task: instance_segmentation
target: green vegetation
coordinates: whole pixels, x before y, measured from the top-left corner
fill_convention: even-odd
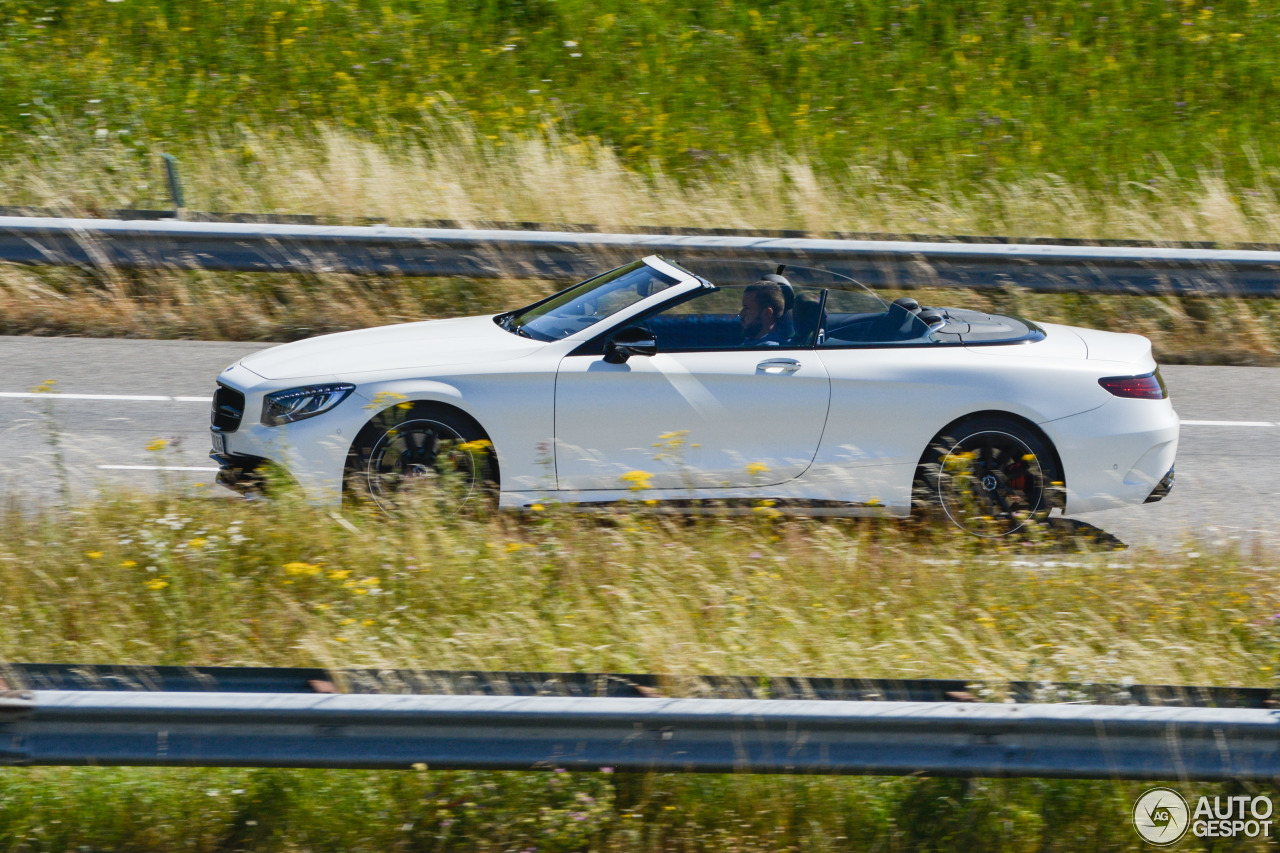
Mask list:
[[[631,775],[623,774],[192,770],[11,769],[0,772],[0,850],[16,852],[93,850],[269,853],[275,851],[382,853],[386,851],[608,851],[644,853],[663,851],[827,851],[866,850],[905,853],[975,850],[1009,853],[1141,850],[1142,844],[1128,821],[1132,803],[1151,784],[1066,781]],[[1173,783],[1188,795],[1228,796],[1245,790],[1225,785]],[[1187,836],[1178,850],[1223,849]],[[1230,849],[1267,850],[1265,842],[1239,840]]]
[[[87,212],[168,205],[156,153],[177,154],[192,209],[320,215],[336,221],[513,220],[646,226],[1280,243],[1279,13],[1260,1],[1117,0],[947,3],[779,2],[765,5],[561,0],[229,0],[225,2],[8,0],[0,4],[0,202]],[[345,525],[282,494],[269,508],[171,493],[73,507],[0,509],[0,659],[168,664],[293,665],[783,674],[1273,684],[1280,655],[1276,555],[1202,543],[1179,555],[1107,551],[1048,539],[991,545],[912,525],[753,518],[679,521],[626,513],[586,520],[548,508],[527,518],[450,517],[424,505],[413,520],[349,513]],[[95,849],[156,850],[1056,850],[1137,848],[1127,812],[1141,785],[1080,782],[200,770],[160,771],[89,768],[0,771],[0,851]],[[336,276],[49,270],[0,268],[0,332],[275,340],[389,322],[496,310],[545,293],[550,283],[381,280]],[[1274,363],[1280,353],[1276,302],[1001,294],[927,294],[926,299],[1150,335],[1162,360]]]
[[[455,105],[492,139],[553,130],[607,143],[641,168],[656,159],[670,169],[696,171],[723,158],[775,151],[807,155],[828,167],[873,166],[914,187],[936,187],[1055,174],[1077,183],[1114,188],[1128,180],[1164,182],[1171,171],[1219,170],[1236,183],[1280,164],[1275,146],[1280,74],[1273,48],[1280,35],[1280,14],[1257,0],[1199,3],[1164,0],[1101,0],[1085,5],[1069,0],[885,3],[874,0],[707,4],[566,0],[477,0],[465,4],[406,0],[234,0],[213,4],[139,0],[86,4],[63,0],[8,0],[0,30],[0,128],[11,151],[23,136],[80,128],[152,146],[160,142],[181,156],[190,142],[246,125],[264,134],[321,121],[393,141],[421,133],[435,105]]]
[[[170,4],[154,0],[81,4],[9,2],[0,37],[0,200],[96,215],[115,208],[168,206],[157,151],[177,153],[190,208],[209,211],[312,214],[331,220],[588,223],[605,229],[707,227],[790,229],[803,232],[981,234],[1088,239],[1280,243],[1280,162],[1274,146],[1274,11],[1250,1],[1203,7],[1185,3],[876,4],[675,7],[665,2],[630,4],[497,0],[476,4],[285,2]],[[505,308],[552,288],[548,283],[359,280],[334,276],[271,276],[0,268],[0,332],[287,340],[327,331]],[[1003,307],[1037,318],[1148,334],[1164,361],[1273,364],[1280,355],[1280,328],[1272,302],[957,293],[943,296],[952,304]]]
[[[767,508],[740,519],[672,519],[628,513],[582,518],[550,506],[525,517],[441,514],[425,499],[404,519],[347,510],[344,524],[285,493],[262,505],[201,497],[196,494],[126,498],[71,508],[5,510],[0,548],[0,659],[158,664],[291,665],[972,678],[1191,683],[1271,685],[1280,659],[1277,555],[1202,544],[1182,555],[1111,551],[1050,538],[994,543],[905,523],[790,520]],[[195,850],[500,849],[578,850],[867,849],[1119,850],[1137,845],[1126,820],[1139,783],[466,773],[189,770],[157,771],[90,769],[4,770],[0,783],[0,850],[130,849]]]
[[[988,541],[915,524],[788,519],[763,506],[750,518],[683,519],[630,514],[584,518],[549,507],[525,517],[454,518],[425,501],[401,520],[349,510],[344,523],[289,496],[274,498],[268,513],[249,501],[155,495],[57,510],[7,510],[0,548],[0,659],[164,664],[303,665],[890,677],[953,677],[988,680],[1142,681],[1160,683],[1270,684],[1280,657],[1278,560],[1206,544],[1184,555],[1092,550],[1047,536],[1031,541]],[[161,463],[166,452],[160,440],[151,448]]]

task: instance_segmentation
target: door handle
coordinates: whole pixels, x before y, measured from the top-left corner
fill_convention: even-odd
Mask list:
[[[773,375],[787,375],[795,372],[799,370],[801,366],[800,362],[792,359],[779,358],[777,359],[770,359],[760,362],[757,366],[757,372],[761,372]]]

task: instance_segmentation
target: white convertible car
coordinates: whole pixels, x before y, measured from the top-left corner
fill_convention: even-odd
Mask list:
[[[258,352],[229,367],[218,378],[212,416],[213,458],[221,465],[220,483],[245,489],[268,461],[286,468],[315,503],[339,503],[353,489],[389,508],[408,492],[454,482],[453,500],[496,491],[499,507],[515,509],[547,504],[598,506],[627,500],[700,511],[764,506],[809,514],[905,516],[924,503],[939,507],[960,527],[982,536],[1008,533],[1055,508],[1072,514],[1161,499],[1171,487],[1180,425],[1145,338],[949,308],[923,308],[910,298],[888,303],[857,283],[805,269],[756,275],[752,285],[720,285],[656,255],[615,269],[521,309],[497,315],[412,323],[323,336]]]

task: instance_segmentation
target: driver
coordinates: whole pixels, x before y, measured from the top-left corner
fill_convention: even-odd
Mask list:
[[[785,341],[783,330],[779,328],[779,321],[785,311],[785,300],[781,287],[778,283],[767,280],[760,280],[746,287],[742,296],[742,304],[739,317],[743,332],[742,347],[767,346],[781,346]]]

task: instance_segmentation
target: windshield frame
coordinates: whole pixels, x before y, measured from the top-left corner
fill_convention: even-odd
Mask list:
[[[611,328],[618,322],[625,322],[634,315],[698,289],[711,286],[694,275],[667,262],[658,256],[653,255],[613,268],[555,293],[530,305],[494,316],[494,322],[508,332],[544,343],[589,338],[597,334],[603,325]],[[582,328],[560,337],[554,337],[528,327],[531,322],[548,314],[537,310],[560,300],[566,305],[579,301],[622,276],[628,275],[645,266],[662,280],[671,281],[669,285],[634,302],[601,316]],[[532,311],[537,313],[522,322]]]

